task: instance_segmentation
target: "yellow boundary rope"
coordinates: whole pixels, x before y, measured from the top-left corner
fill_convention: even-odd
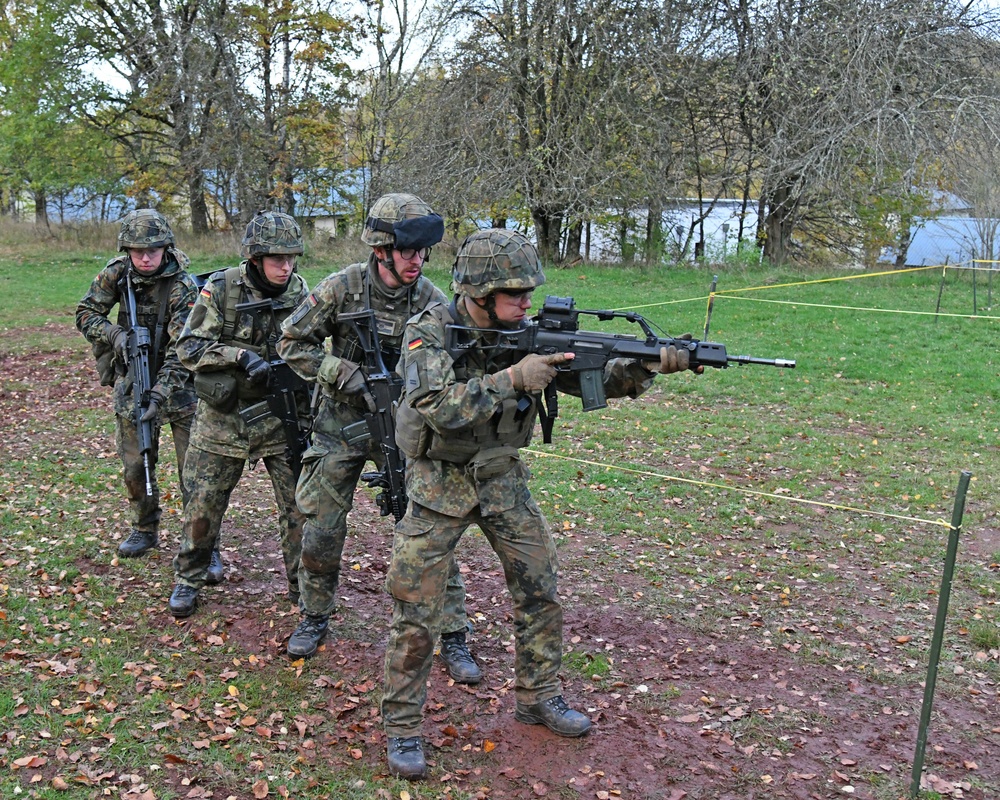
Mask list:
[[[526,448],[522,451],[544,458],[554,458],[604,469],[613,469],[643,476],[659,478],[663,480],[736,492],[753,496],[770,498],[783,501],[853,512],[868,515],[916,523],[941,526],[950,529],[954,527],[943,519],[933,520],[865,509],[844,505],[749,489],[710,482],[678,477],[652,471],[599,462]]]
[[[736,296],[741,293],[901,274],[940,269],[945,273],[949,269],[980,269],[974,265],[979,263],[998,264],[990,261],[973,261],[970,266],[963,264],[925,266],[802,281],[718,291],[713,291],[709,295],[619,308],[614,311],[625,311],[707,300],[707,315],[711,313],[712,304],[715,298],[722,296],[729,299],[833,309],[916,315],[924,315],[974,319],[1000,320],[1000,316],[917,311],[847,306],[797,301],[771,300]],[[658,472],[614,465],[526,448],[524,452],[545,458],[555,458],[587,465],[607,470],[613,469],[663,480],[737,492],[748,495],[839,510],[915,523],[940,526],[950,530],[954,527],[943,519],[931,520],[784,495],[667,475]]]
[[[872,273],[867,273],[786,283],[717,291],[707,296],[701,296],[679,300],[665,301],[614,309],[620,311],[641,309],[704,300],[719,296],[730,296],[736,293],[759,291],[849,280],[862,279],[890,275],[894,275],[936,269],[961,268],[957,266],[935,265],[935,266],[910,268]],[[899,312],[903,313],[930,313],[928,312]],[[832,308],[837,308],[840,306],[822,306]],[[798,303],[802,305],[810,305],[806,303]]]
[[[739,293],[762,291],[766,290],[901,274],[937,269],[941,269],[945,272],[949,269],[982,269],[975,264],[996,264],[1000,262],[982,261],[977,260],[965,264],[924,266],[903,269],[778,284],[714,291],[708,295],[632,306],[614,309],[616,311],[627,311],[706,300],[709,314],[715,297],[738,300],[808,307],[909,315],[918,315],[964,319],[1000,320],[1000,316],[977,314],[960,314],[937,311],[920,311],[848,306],[797,301],[739,297]]]
[[[976,314],[960,314],[941,312],[919,311],[846,306],[827,304],[757,298],[740,297],[728,294],[724,299],[731,300],[742,300],[750,302],[755,302],[835,309],[909,315],[923,315],[972,319],[1000,320],[1000,316]]]

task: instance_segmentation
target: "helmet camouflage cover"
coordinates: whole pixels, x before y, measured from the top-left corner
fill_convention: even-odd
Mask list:
[[[168,247],[175,244],[175,238],[171,228],[164,215],[153,209],[148,209],[131,210],[121,221],[120,230],[117,238],[118,250],[122,252],[130,248],[142,249],[160,247]]]
[[[299,255],[304,252],[303,238],[300,227],[293,217],[281,212],[268,211],[257,213],[247,225],[241,245],[241,255],[245,258],[268,255],[294,254]]]
[[[400,247],[412,246],[416,248],[432,246],[440,241],[444,232],[442,219],[436,215],[428,204],[415,195],[402,193],[393,193],[381,196],[372,206],[361,235],[361,241],[370,246],[396,246],[399,232],[396,226],[408,220],[415,220],[414,235],[413,241],[399,242]],[[402,233],[407,233],[405,224]]]
[[[478,231],[468,236],[458,248],[453,269],[453,285],[456,292],[480,299],[498,290],[519,290],[532,289],[544,284],[545,280],[537,250],[526,237],[512,230],[492,228]]]

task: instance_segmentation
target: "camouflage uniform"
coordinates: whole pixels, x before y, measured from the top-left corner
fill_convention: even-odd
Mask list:
[[[295,504],[295,476],[286,456],[287,441],[279,419],[271,416],[249,427],[238,414],[240,410],[261,400],[267,390],[263,387],[250,387],[237,361],[241,349],[254,352],[267,360],[280,331],[262,328],[249,313],[238,313],[232,334],[224,337],[226,305],[234,302],[228,293],[237,292],[236,303],[260,301],[265,298],[247,276],[247,261],[240,263],[238,276],[227,270],[213,274],[201,291],[177,346],[180,361],[197,375],[219,380],[229,377],[236,385],[232,403],[218,407],[201,394],[185,470],[185,481],[189,496],[185,508],[182,540],[173,564],[177,583],[199,589],[206,583],[207,571],[232,490],[237,485],[246,461],[263,461],[271,479],[278,508],[281,546],[290,595],[297,596],[298,563],[301,549],[302,517]],[[309,289],[297,272],[292,274],[284,292],[270,298],[277,326],[303,301]],[[299,409],[301,418],[308,416],[308,398],[302,397]]]
[[[411,500],[407,513],[396,529],[386,586],[395,603],[385,662],[385,689],[381,708],[387,737],[419,737],[429,671],[451,555],[468,525],[477,524],[501,560],[514,608],[516,694],[519,705],[532,705],[560,695],[559,675],[562,647],[562,610],[556,591],[557,556],[550,531],[528,488],[529,471],[517,452],[530,441],[537,412],[538,395],[516,391],[508,368],[516,358],[508,351],[489,351],[474,347],[457,363],[445,348],[445,325],[475,326],[460,302],[448,308],[433,305],[409,321],[404,336],[402,373],[406,392],[397,417],[397,442],[407,455],[407,489]],[[635,361],[618,359],[607,366],[604,381],[608,397],[637,396],[653,383],[653,375]],[[578,395],[578,387],[560,378],[559,389]]]
[[[157,536],[161,516],[160,493],[155,471],[158,456],[160,431],[164,421],[170,423],[177,461],[181,491],[184,497],[183,470],[196,403],[191,374],[180,363],[175,346],[197,296],[196,284],[186,270],[190,262],[184,252],[168,246],[163,256],[164,266],[156,275],[144,276],[133,269],[130,273],[136,300],[138,324],[148,329],[153,346],[150,357],[153,388],[164,398],[154,424],[153,448],[150,457],[151,495],[147,496],[144,463],[139,451],[131,382],[126,367],[115,359],[111,340],[115,326],[109,318],[112,307],[119,305],[116,325],[126,330],[131,326],[123,303],[125,275],[131,266],[127,252],[112,259],[96,277],[76,310],[76,325],[92,346],[97,361],[102,385],[114,385],[114,400],[117,452],[122,461],[133,530]],[[161,304],[165,304],[165,313],[160,318]]]
[[[352,508],[355,489],[368,459],[382,468],[384,460],[378,443],[370,440],[348,445],[343,432],[345,427],[362,421],[367,408],[359,395],[348,395],[333,388],[341,360],[363,364],[364,355],[351,325],[338,321],[338,315],[370,309],[375,311],[383,360],[390,370],[397,365],[405,320],[431,303],[445,301],[445,295],[423,276],[415,284],[390,290],[378,275],[378,260],[373,253],[367,263],[354,264],[320,282],[306,300],[283,325],[283,335],[278,344],[278,353],[300,376],[313,383],[320,377],[324,389],[313,427],[312,444],[303,457],[303,470],[297,486],[296,501],[305,518],[299,581],[303,611],[312,616],[329,616],[334,610],[343,549],[347,533],[347,517]],[[451,558],[442,632],[464,631],[467,625],[464,586],[456,564]]]

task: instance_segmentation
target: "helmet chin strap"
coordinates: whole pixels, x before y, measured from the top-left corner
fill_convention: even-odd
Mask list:
[[[491,293],[484,298],[482,303],[479,298],[470,298],[474,304],[487,313],[490,322],[501,328],[500,321],[495,310],[495,294]]]
[[[393,251],[391,247],[387,246],[383,246],[383,249],[388,253],[389,258],[379,259],[379,264],[385,268],[396,280],[400,287],[406,285],[397,271],[395,265],[394,260],[391,256]]]

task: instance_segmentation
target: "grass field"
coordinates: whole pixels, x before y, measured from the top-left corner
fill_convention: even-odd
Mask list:
[[[959,474],[971,471],[938,682],[926,769],[936,777],[922,797],[1000,797],[1000,674],[1000,505],[998,429],[1000,284],[994,312],[989,275],[977,274],[975,319],[972,272],[928,270],[856,278],[776,270],[578,268],[551,270],[538,293],[574,297],[579,308],[639,309],[659,330],[703,336],[711,278],[719,274],[709,336],[735,354],[796,360],[795,370],[747,366],[662,378],[639,400],[584,414],[575,398],[563,398],[552,444],[535,439],[528,454],[535,494],[558,537],[567,605],[597,615],[613,610],[699,642],[698,653],[727,644],[752,652],[765,652],[828,681],[822,707],[854,703],[851,692],[908,699],[900,750],[912,752],[921,690]],[[108,532],[126,526],[108,403],[89,371],[88,349],[73,327],[75,306],[106,258],[61,251],[48,258],[0,248],[0,564],[0,797],[252,798],[693,797],[833,797],[904,797],[909,786],[909,764],[899,755],[893,763],[816,754],[827,783],[796,782],[766,762],[807,752],[795,741],[831,726],[831,710],[803,713],[787,724],[765,713],[713,716],[744,749],[740,769],[684,783],[680,764],[659,762],[681,795],[632,785],[518,783],[481,738],[440,753],[447,777],[410,787],[381,773],[378,724],[379,661],[371,657],[360,675],[331,657],[293,666],[279,655],[292,618],[248,594],[249,617],[279,623],[264,657],[236,634],[248,620],[213,612],[179,627],[163,612],[172,577],[168,551],[152,562],[118,564]],[[567,682],[596,699],[626,693],[636,656],[566,637]],[[694,681],[667,677],[650,694],[628,694],[631,713],[648,714],[663,738],[691,709],[712,717],[711,693]],[[270,502],[265,488],[236,498],[225,525],[252,538],[267,531]],[[375,653],[385,635],[357,607],[344,613],[345,639]],[[482,603],[480,641],[503,657],[510,633]],[[305,259],[301,271],[311,285],[339,265],[322,253]],[[370,549],[348,556],[358,579],[381,558]],[[692,757],[719,731],[707,723],[689,747]],[[195,262],[196,272],[236,262],[214,253]],[[440,287],[448,284],[443,257],[427,273]],[[170,495],[167,516],[175,533],[180,507]],[[582,328],[627,330],[583,317]],[[935,750],[939,724],[949,747]],[[167,456],[165,484],[176,473]]]

